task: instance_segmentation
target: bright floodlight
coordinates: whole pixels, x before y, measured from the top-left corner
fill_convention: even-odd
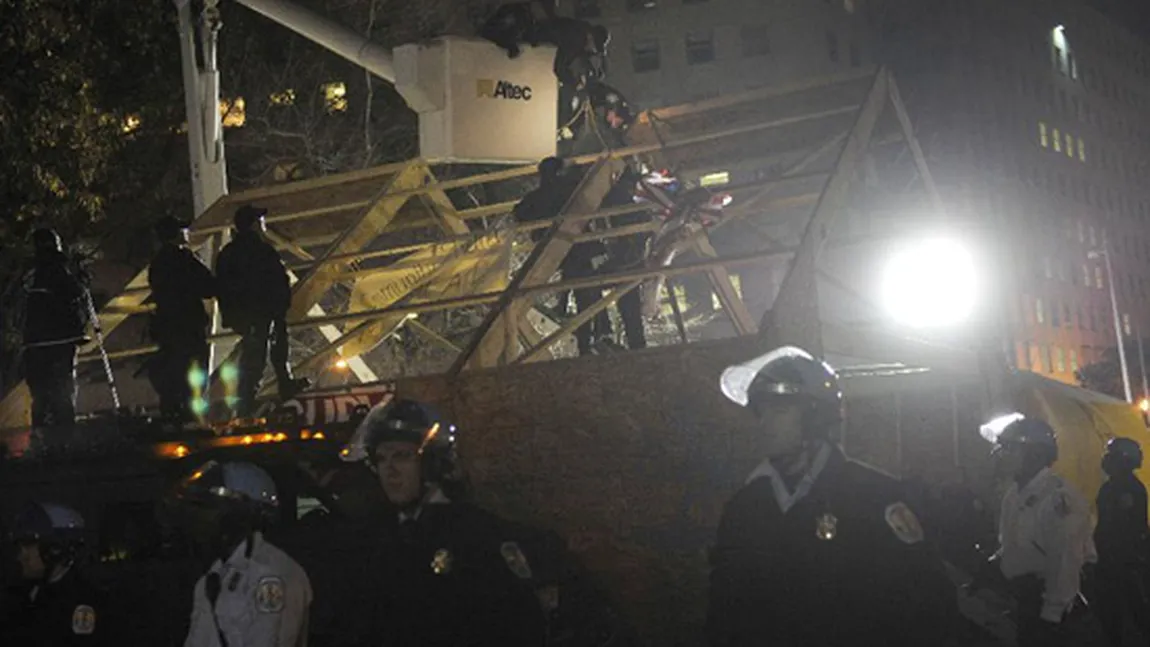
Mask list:
[[[945,239],[929,239],[908,246],[900,250],[891,258],[883,278],[883,300],[888,311],[900,323],[917,327],[943,326],[959,323],[969,316],[975,304],[976,292],[975,268],[973,259],[967,250],[956,241]]]

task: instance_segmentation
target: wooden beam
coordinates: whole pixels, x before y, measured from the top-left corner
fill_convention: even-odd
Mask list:
[[[719,266],[707,271],[708,278],[725,311],[730,318],[738,335],[746,335],[758,333],[758,328],[738,291],[734,287],[729,273],[725,267]],[[695,248],[701,258],[718,258],[719,254],[712,245],[708,237],[703,236],[695,239]]]

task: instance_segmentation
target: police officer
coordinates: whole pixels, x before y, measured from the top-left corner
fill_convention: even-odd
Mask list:
[[[77,346],[87,341],[86,328],[89,318],[89,295],[86,286],[63,252],[60,238],[54,230],[43,228],[33,232],[34,266],[22,277],[26,299],[26,310],[24,328],[24,374],[32,397],[32,422],[35,427],[73,424],[75,416],[76,385],[75,380]]]
[[[362,422],[343,454],[344,460],[364,462],[378,480],[391,509],[383,525],[379,553],[367,570],[375,589],[365,598],[372,608],[355,613],[347,628],[359,621],[354,637],[346,637],[338,644],[420,645],[424,647],[457,646],[543,645],[545,637],[545,616],[540,604],[533,567],[519,544],[520,532],[510,524],[489,513],[459,500],[463,493],[454,458],[455,428],[428,406],[409,400],[395,400],[376,406]]]
[[[15,543],[23,584],[12,591],[0,608],[0,645],[110,645],[116,643],[109,635],[103,593],[84,578],[76,562],[78,550],[82,546],[85,524],[80,514],[72,508],[55,503],[35,502],[27,505],[16,518],[12,530],[12,538]]]
[[[537,6],[541,9],[545,20],[555,19],[558,0],[528,0],[526,1],[503,3],[478,31],[481,37],[491,41],[507,52],[510,59],[517,58],[521,53],[520,45],[526,43],[534,47],[539,44],[538,36],[539,20],[535,11]]]
[[[178,497],[198,510],[193,531],[210,546],[216,560],[196,585],[190,627],[184,647],[294,647],[307,645],[309,609],[312,599],[312,591],[307,574],[291,557],[264,539],[261,529],[279,508],[275,484],[265,471],[251,463],[210,461],[196,470],[180,484]]]
[[[578,183],[578,174],[568,175],[564,172],[564,161],[555,157],[547,157],[538,164],[539,186],[524,197],[512,211],[517,221],[524,223],[555,218],[561,214]],[[595,259],[605,253],[602,244],[596,241],[575,242],[559,268],[564,279],[584,278],[596,274]],[[609,316],[604,309],[594,319],[576,329],[575,336],[580,355],[591,353],[595,340],[610,336],[611,326]],[[574,289],[573,293],[577,312],[581,312],[598,301],[602,295],[602,290],[598,287]],[[560,310],[566,312],[570,293],[561,293],[559,297]],[[536,242],[542,238],[542,230],[532,231],[532,237]]]
[[[651,235],[648,231],[608,238],[607,249],[609,258],[606,268],[613,272],[632,270],[642,267],[646,259],[648,243]],[[617,306],[623,325],[628,349],[635,350],[646,348],[647,344],[642,311],[642,289],[633,289],[618,300]],[[634,192],[639,176],[636,170],[628,166],[602,200],[599,209],[606,209],[634,203]],[[650,214],[645,211],[639,211],[612,218],[612,226],[621,228],[650,222]]]
[[[896,480],[845,458],[836,442],[843,419],[838,379],[831,368],[802,349],[787,346],[726,370],[721,379],[722,392],[732,401],[749,409],[768,436],[766,457],[724,509],[713,554],[707,630],[712,647],[783,645],[790,647],[832,647],[866,645],[921,647],[941,644],[950,633],[956,594],[914,513],[904,502]]]
[[[1138,442],[1128,438],[1114,438],[1108,442],[1101,466],[1109,478],[1101,487],[1097,499],[1098,523],[1093,534],[1098,556],[1095,605],[1100,622],[1112,645],[1119,647],[1122,643],[1124,621],[1128,616],[1145,637],[1150,638],[1150,617],[1145,579],[1147,575],[1147,495],[1145,487],[1133,473],[1142,466],[1143,454]]]
[[[237,415],[242,417],[252,415],[256,408],[256,398],[269,356],[276,375],[280,398],[287,401],[309,385],[307,379],[293,379],[289,358],[289,340],[286,317],[291,301],[290,283],[287,271],[274,247],[264,239],[266,209],[244,204],[237,210],[234,217],[236,236],[220,253],[216,268],[220,303],[224,324],[241,335]]]
[[[159,351],[152,361],[150,368],[151,381],[160,399],[160,412],[163,417],[179,422],[188,420],[194,389],[202,393],[206,385],[209,357],[208,334],[210,319],[202,301],[216,296],[215,279],[211,272],[188,246],[188,223],[169,216],[158,221],[154,228],[162,247],[149,265],[148,279],[156,309],[151,321],[151,336],[159,346]]]
[[[558,49],[553,64],[553,72],[567,92],[582,90],[590,80],[600,80],[606,76],[607,48],[611,38],[609,30],[601,25],[595,25],[583,20],[565,17],[554,17],[539,25],[537,36],[539,42],[553,45]]]
[[[998,418],[980,427],[983,438],[995,444],[993,452],[1001,474],[1010,479],[1001,507],[999,525],[999,549],[996,556],[1001,572],[1010,582],[1018,601],[1017,642],[1020,647],[1056,646],[1064,635],[1062,622],[1079,593],[1081,568],[1093,556],[1088,508],[1083,496],[1050,469],[1059,455],[1053,429],[1045,421],[1015,413]]]

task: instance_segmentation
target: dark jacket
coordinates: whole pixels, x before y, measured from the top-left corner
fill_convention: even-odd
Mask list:
[[[938,558],[907,510],[896,481],[869,468],[849,461],[835,451],[808,494],[783,514],[775,498],[769,477],[757,478],[740,490],[724,509],[713,554],[707,629],[711,647],[842,647],[859,645],[925,647],[941,644],[951,632],[955,615],[955,593]]]
[[[110,631],[104,594],[72,569],[58,582],[39,586],[33,598],[32,587],[24,586],[9,591],[0,608],[0,645],[50,645],[54,647],[110,645],[116,642],[109,637]]]
[[[359,644],[434,647],[520,647],[543,646],[545,637],[545,618],[535,591],[535,584],[525,550],[515,529],[494,515],[466,503],[427,504],[416,521],[389,524],[382,530],[383,538],[364,573],[373,587],[359,618],[365,620],[359,636],[344,638],[339,644],[351,645]],[[521,560],[528,563],[527,570],[520,566]]]
[[[216,296],[216,281],[211,272],[191,249],[180,245],[164,244],[151,263],[148,276],[153,299],[156,305],[155,324],[159,327],[198,331],[204,331],[211,321],[203,304],[203,300]]]
[[[220,253],[216,267],[219,302],[225,326],[239,329],[256,321],[279,318],[285,315],[291,304],[291,292],[287,271],[275,248],[254,231],[239,233]]]
[[[1101,486],[1097,499],[1098,521],[1094,534],[1094,538],[1100,566],[1130,566],[1145,562],[1147,558],[1147,494],[1145,486],[1131,473],[1112,477]]]
[[[33,268],[24,275],[24,287],[26,298],[26,312],[24,326],[24,346],[48,345],[64,343],[79,343],[84,341],[89,317],[86,288],[64,254],[60,252],[48,252],[37,256]]]

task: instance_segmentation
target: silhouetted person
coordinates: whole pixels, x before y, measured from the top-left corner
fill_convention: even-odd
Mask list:
[[[1150,640],[1150,602],[1146,590],[1148,533],[1146,489],[1134,472],[1142,467],[1143,457],[1140,445],[1130,438],[1113,438],[1108,442],[1101,466],[1109,478],[1100,488],[1097,498],[1098,523],[1093,533],[1098,556],[1096,609],[1099,620],[1111,644],[1121,647],[1127,618],[1139,629],[1145,639]]]
[[[479,33],[481,37],[491,41],[507,52],[510,58],[517,58],[521,52],[520,45],[525,43],[535,47],[539,44],[538,33],[540,21],[535,11],[536,5],[542,10],[544,19],[550,20],[555,18],[557,0],[527,0],[527,1],[504,3],[480,28]]]
[[[209,347],[207,339],[211,319],[202,300],[216,296],[216,281],[211,272],[188,246],[188,224],[173,217],[165,217],[156,224],[155,229],[162,247],[150,264],[148,278],[156,309],[151,321],[151,337],[160,347],[150,366],[150,378],[160,400],[160,410],[163,417],[178,421],[188,420],[193,392],[203,393],[209,368]]]
[[[280,398],[285,400],[293,397],[308,384],[307,379],[293,379],[289,359],[289,339],[285,317],[291,304],[291,292],[287,271],[274,247],[264,239],[266,209],[245,205],[236,210],[234,220],[236,236],[220,253],[216,268],[220,304],[224,324],[241,335],[241,352],[236,414],[242,417],[252,415],[263,372],[270,356],[277,380]]]
[[[539,25],[536,36],[539,42],[554,45],[557,49],[553,66],[553,70],[560,83],[572,89],[580,89],[590,80],[600,80],[606,76],[607,47],[610,41],[610,32],[603,25],[594,25],[583,20],[565,17],[554,17]]]
[[[608,271],[615,272],[638,269],[644,265],[647,244],[651,234],[646,231],[632,234],[610,238],[608,244],[609,261],[607,265]],[[621,297],[617,303],[618,310],[623,323],[628,348],[633,350],[647,348],[642,310],[642,291],[637,287]],[[618,179],[599,205],[600,210],[632,204],[634,200],[634,191],[638,178],[637,173],[628,167]],[[612,227],[624,227],[650,222],[650,215],[645,210],[615,217],[612,222]]]
[[[24,358],[25,376],[32,398],[32,422],[35,427],[73,424],[75,416],[76,385],[75,378],[77,347],[88,340],[85,333],[89,317],[87,288],[63,252],[59,235],[53,229],[38,229],[33,233],[34,265],[22,278],[26,297],[26,312],[24,326]]]

